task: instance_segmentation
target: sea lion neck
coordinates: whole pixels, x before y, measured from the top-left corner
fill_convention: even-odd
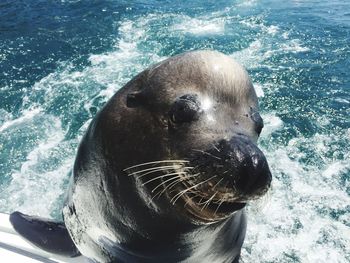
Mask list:
[[[143,262],[165,262],[170,259],[173,262],[181,262],[184,260],[206,261],[210,258],[213,258],[213,262],[232,262],[237,252],[231,247],[238,242],[243,243],[245,232],[237,231],[237,229],[245,229],[246,223],[244,219],[245,215],[243,211],[239,211],[229,218],[219,223],[215,223],[207,225],[192,225],[192,229],[183,233],[179,232],[174,235],[168,232],[158,233],[157,240],[154,236],[150,239],[144,239],[129,241],[127,245],[120,247],[125,257],[132,261],[140,260]],[[227,249],[229,253],[223,254],[220,252]]]

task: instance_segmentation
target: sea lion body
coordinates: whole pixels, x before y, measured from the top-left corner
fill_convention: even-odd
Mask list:
[[[66,204],[63,211],[65,225],[74,243],[83,255],[97,262],[237,262],[246,231],[246,219],[243,208],[248,201],[264,194],[270,186],[271,176],[265,157],[255,144],[263,125],[258,109],[257,98],[247,72],[233,60],[221,53],[212,51],[193,51],[170,58],[141,72],[114,95],[94,118],[80,144],[73,171]]]

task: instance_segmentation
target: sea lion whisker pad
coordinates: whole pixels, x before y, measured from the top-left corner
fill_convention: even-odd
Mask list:
[[[270,187],[271,175],[266,158],[256,143],[264,123],[259,114],[257,97],[247,71],[228,56],[214,51],[195,51],[174,56],[148,68],[135,77],[116,93],[97,114],[87,130],[79,146],[63,212],[64,222],[58,223],[28,216],[16,212],[11,215],[11,221],[17,231],[32,243],[48,251],[68,256],[74,256],[80,253],[96,262],[238,262],[246,230],[246,216],[244,210],[246,203],[265,194]]]

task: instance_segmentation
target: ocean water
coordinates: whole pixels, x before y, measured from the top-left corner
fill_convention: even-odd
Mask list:
[[[248,206],[248,230],[242,253],[243,262],[350,262],[350,27],[350,0],[297,0],[279,1],[275,0],[189,1],[116,1],[40,0],[36,1],[14,0],[2,0],[0,4],[0,212],[10,212],[16,210],[37,215],[59,218],[69,174],[79,142],[90,121],[106,101],[130,79],[149,65],[168,57],[188,50],[205,49],[218,50],[236,59],[248,69],[260,100],[261,111],[265,124],[259,143],[268,158],[273,175],[273,188],[265,199]]]

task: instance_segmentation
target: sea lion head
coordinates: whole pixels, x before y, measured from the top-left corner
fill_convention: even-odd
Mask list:
[[[141,200],[150,208],[159,211],[173,209],[177,217],[185,217],[198,224],[207,224],[227,218],[234,212],[243,208],[248,201],[261,196],[270,188],[271,175],[266,158],[256,143],[263,126],[263,120],[259,114],[257,97],[250,79],[245,69],[231,58],[221,53],[212,51],[195,51],[185,53],[168,59],[149,68],[137,76],[115,95],[103,110],[105,125],[104,133],[108,133],[112,141],[108,141],[106,146],[118,159],[113,161],[123,175],[134,182]],[[130,133],[131,129],[133,135],[131,139]],[[120,184],[125,179],[119,179]]]

